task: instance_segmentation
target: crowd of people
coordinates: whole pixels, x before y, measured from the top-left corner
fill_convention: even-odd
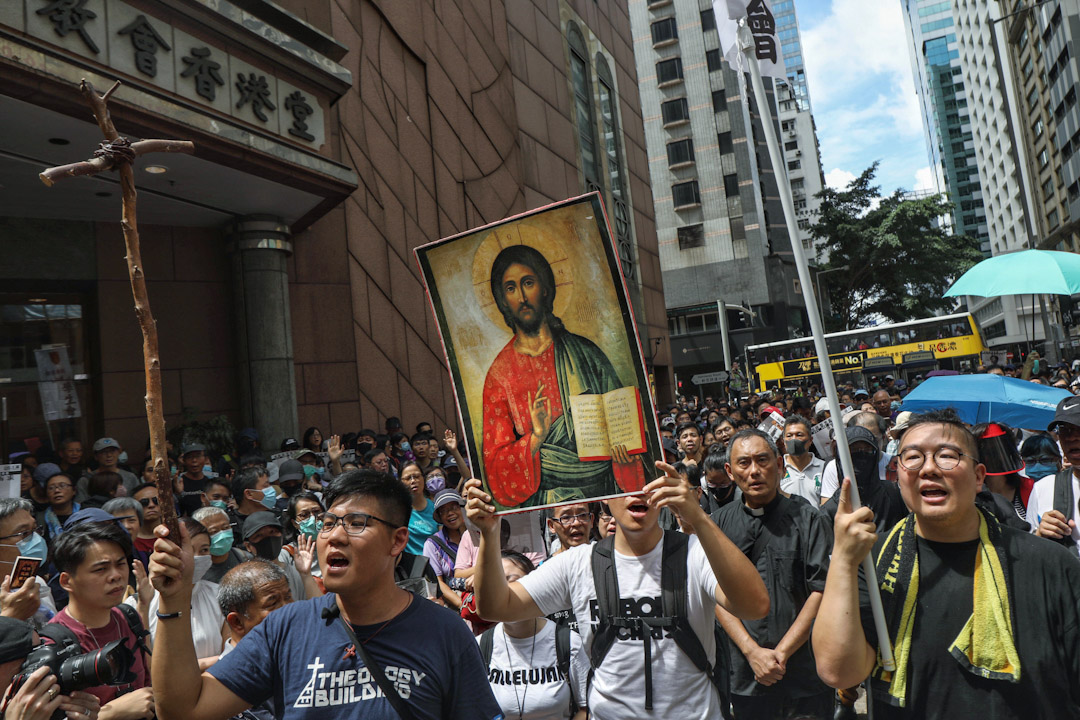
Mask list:
[[[902,409],[906,389],[885,375],[874,388],[838,387],[843,416],[835,419],[817,388],[756,394],[730,401],[682,397],[658,416],[663,455],[643,493],[529,512],[544,537],[541,546],[517,546],[452,430],[437,436],[427,421],[406,436],[395,417],[381,429],[332,436],[314,428],[267,451],[252,428],[240,431],[230,452],[215,454],[195,441],[169,450],[179,538],[166,530],[149,457],[136,464],[115,439],[64,440],[55,453],[24,454],[21,497],[0,500],[0,666],[3,718],[208,720],[337,717],[376,718],[852,718],[861,685],[882,718],[1080,718],[1080,481],[1080,399],[1062,402],[1048,427],[967,426],[949,411],[915,415]],[[869,552],[875,560],[888,638],[879,638],[859,564]],[[855,477],[843,479],[835,460],[838,431],[851,449]],[[1049,381],[1080,390],[1073,368],[1053,368]],[[64,649],[50,663],[34,659],[51,646]],[[881,650],[887,639],[897,666],[887,670]]]

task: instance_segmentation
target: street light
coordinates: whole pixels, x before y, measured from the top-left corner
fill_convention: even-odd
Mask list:
[[[721,332],[722,345],[725,364],[725,370],[730,372],[732,365],[730,349],[729,330],[726,312],[729,309],[735,309],[747,314],[752,318],[756,318],[757,314],[747,307],[735,304],[727,304],[722,299],[718,299],[717,304],[719,324]]]
[[[825,314],[824,312],[822,290],[822,276],[832,272],[850,269],[849,266],[845,265],[817,272],[816,283],[817,281],[817,297],[820,314],[823,318]]]

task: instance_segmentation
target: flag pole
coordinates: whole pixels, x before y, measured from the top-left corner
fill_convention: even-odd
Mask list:
[[[803,298],[811,328],[825,392],[833,422],[838,458],[845,477],[855,479],[855,474],[846,436],[841,430],[840,420],[842,416],[820,315],[813,294],[813,287],[806,255],[798,236],[798,229],[787,171],[773,123],[771,105],[767,97],[756,52],[755,40],[746,20],[739,20],[737,35],[739,50],[745,55],[776,181],[788,232],[795,258]],[[886,623],[873,559],[869,553],[861,562],[867,581],[872,612],[877,633],[882,665],[887,671],[894,672],[895,666],[890,637]],[[853,510],[862,506],[857,483],[852,481],[850,491]]]

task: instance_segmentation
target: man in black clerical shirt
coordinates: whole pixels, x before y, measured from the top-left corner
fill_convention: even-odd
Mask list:
[[[729,445],[726,471],[742,491],[742,501],[728,504],[713,515],[716,525],[750,558],[767,586],[771,602],[769,614],[761,620],[741,621],[720,608],[718,614],[722,626],[730,639],[731,698],[736,717],[760,720],[779,720],[793,716],[831,719],[833,708],[833,692],[816,676],[814,659],[808,642],[825,583],[831,545],[824,518],[818,509],[808,503],[782,495],[779,490],[785,459],[769,436],[760,430],[748,429],[735,433]]]
[[[835,688],[852,687],[870,676],[875,720],[907,719],[1000,720],[1080,717],[1080,563],[1062,546],[1000,524],[993,515],[976,507],[975,494],[985,475],[973,434],[951,411],[936,411],[912,417],[900,441],[898,456],[899,489],[911,513],[889,531],[876,564],[886,626],[896,658],[896,670],[888,673],[880,664],[879,640],[859,578],[859,564],[878,539],[871,509],[851,510],[850,479],[844,479],[834,522],[834,551],[812,642],[820,677]]]

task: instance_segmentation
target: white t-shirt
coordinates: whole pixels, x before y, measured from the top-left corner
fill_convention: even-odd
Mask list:
[[[1041,515],[1054,508],[1055,475],[1049,475],[1037,480],[1034,485],[1028,501],[1027,520],[1033,531],[1039,526]],[[1075,501],[1073,507],[1073,519],[1076,525],[1072,530],[1071,536],[1074,542],[1080,542],[1080,508]],[[1080,484],[1074,472],[1070,477],[1074,501],[1080,496]]]
[[[792,463],[789,456],[785,454],[785,465],[786,471],[780,486],[782,491],[789,494],[797,494],[808,500],[814,506],[819,506],[822,489],[825,461],[811,454],[811,460],[804,469],[800,470]]]
[[[495,699],[508,719],[521,717],[525,720],[565,720],[570,718],[571,692],[578,707],[582,707],[590,664],[577,633],[571,632],[570,676],[568,684],[558,673],[556,646],[556,624],[549,620],[533,638],[515,638],[506,634],[501,623],[494,628],[491,662],[488,668],[488,676]]]
[[[677,718],[681,720],[710,719],[720,717],[719,699],[711,681],[671,639],[660,637],[651,639],[653,706],[651,713],[644,709],[644,640],[625,633],[615,641],[600,667],[594,670],[588,705],[591,717],[597,720],[635,720],[639,718]],[[589,653],[598,617],[594,609],[596,596],[591,564],[592,545],[583,545],[565,551],[551,558],[535,571],[519,581],[545,616],[568,608],[575,612],[584,649]],[[653,549],[643,556],[630,556],[614,553],[621,606],[629,606],[635,616],[661,616],[661,588],[662,542]],[[690,536],[687,559],[688,596],[687,609],[689,623],[700,639],[708,658],[715,658],[714,619],[716,579],[696,536]]]
[[[823,501],[830,499],[839,487],[837,471],[837,460],[835,459],[828,462],[825,466],[822,476],[821,497],[816,504],[820,506]],[[887,480],[887,467],[893,456],[883,452],[880,457],[879,462],[879,473],[881,481]]]
[[[219,585],[208,581],[200,580],[194,584],[192,595],[191,626],[197,658],[214,657],[220,655],[223,645],[221,629],[225,621],[217,601]],[[156,631],[158,624],[157,612],[159,608],[160,595],[156,591],[149,608],[148,627],[152,639],[156,640]],[[137,599],[134,595],[125,602],[137,608]]]

